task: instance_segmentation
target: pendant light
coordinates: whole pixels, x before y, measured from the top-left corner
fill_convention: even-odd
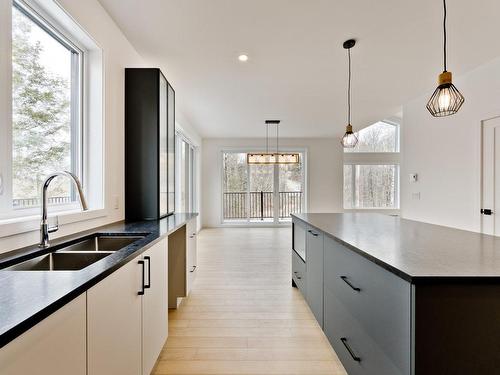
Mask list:
[[[254,153],[247,153],[247,164],[265,165],[278,164],[297,164],[300,162],[300,158],[299,153],[289,153],[279,152],[279,128],[280,120],[265,120],[266,128],[266,152]],[[273,125],[276,127],[276,152],[269,152],[269,126]]]
[[[343,48],[348,50],[348,86],[347,95],[348,111],[346,131],[341,141],[342,146],[345,148],[353,148],[358,144],[358,139],[353,130],[351,123],[351,57],[350,52],[351,48],[355,46],[355,39],[349,39],[343,43]]]
[[[446,35],[446,18],[447,14],[446,9],[446,0],[443,0],[444,15],[443,26],[443,34],[444,46],[443,50],[444,54],[444,69],[438,78],[438,86],[429,100],[426,107],[433,117],[442,117],[452,115],[458,112],[465,100],[462,94],[458,90],[452,82],[452,73],[447,71],[446,42],[447,42]]]

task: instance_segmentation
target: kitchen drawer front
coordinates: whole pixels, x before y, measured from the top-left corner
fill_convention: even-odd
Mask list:
[[[325,238],[324,267],[325,286],[346,309],[366,335],[370,337],[387,359],[393,363],[395,367],[400,369],[402,374],[409,374],[410,364],[410,294],[411,288],[409,283],[356,253],[331,238]]]
[[[295,283],[300,290],[304,297],[306,296],[306,264],[298,254],[294,251],[292,251],[292,277]]]
[[[386,351],[381,348],[378,342],[365,332],[356,319],[352,318],[352,313],[334,294],[330,289],[325,288],[325,302],[324,332],[349,375],[408,375],[410,372],[409,362],[407,368],[401,368],[395,365],[392,359],[388,357]]]
[[[293,231],[292,240],[292,249],[304,259],[304,262],[306,259],[306,242],[307,230],[309,229],[307,225],[303,223],[296,219],[294,219],[292,225],[292,233]]]
[[[310,229],[307,231],[306,250],[306,288],[307,286],[306,299],[308,304],[315,317],[321,327],[323,326],[323,288],[324,282],[323,277],[324,257],[323,259],[324,247],[324,234],[316,230]]]

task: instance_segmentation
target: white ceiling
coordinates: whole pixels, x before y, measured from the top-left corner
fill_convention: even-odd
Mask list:
[[[162,70],[176,90],[177,107],[204,137],[257,137],[265,135],[264,120],[270,118],[282,119],[281,135],[291,137],[314,137],[337,136],[343,133],[346,120],[346,82],[347,56],[341,42],[353,36],[358,42],[352,51],[353,65],[353,127],[359,128],[399,112],[403,103],[425,93],[431,94],[435,87],[437,76],[442,70],[442,2],[438,0],[99,0],[140,54]],[[500,0],[448,0],[448,68],[456,76],[500,55],[500,21]],[[245,63],[238,62],[237,56],[244,51],[251,58]]]

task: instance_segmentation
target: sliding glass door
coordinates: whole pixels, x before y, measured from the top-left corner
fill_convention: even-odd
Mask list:
[[[262,165],[248,165],[246,161],[247,152],[225,151],[222,155],[222,167],[223,183],[222,199],[223,203],[222,212],[222,220],[226,223],[271,223],[290,222],[290,213],[299,213],[303,211],[305,204],[305,192],[304,153],[300,153],[300,164]]]
[[[279,189],[279,210],[278,215],[280,221],[290,221],[290,213],[301,213],[304,203],[304,184],[305,178],[303,164],[302,162],[299,164],[286,164],[278,165],[277,169]],[[301,155],[301,160],[303,159],[303,155]]]

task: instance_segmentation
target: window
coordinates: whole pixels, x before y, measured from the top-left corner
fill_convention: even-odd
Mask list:
[[[349,149],[350,148],[343,150],[348,153],[355,152],[399,152],[399,127],[397,124],[386,121],[379,121],[379,122],[360,130],[357,134],[359,141],[355,148]]]
[[[359,142],[355,149],[344,149],[344,182],[343,186],[344,196],[344,209],[399,209],[399,126],[396,122],[380,121],[358,132]]]
[[[196,189],[196,163],[197,151],[194,145],[185,137],[179,131],[176,134],[176,170],[175,168],[176,174],[175,180],[176,184],[176,212],[197,212]]]
[[[305,206],[305,173],[304,152],[299,152],[300,158],[300,164],[254,165],[247,164],[247,151],[243,152],[237,151],[226,151],[222,153],[223,164],[222,162],[223,189],[222,193],[223,205],[222,221],[228,223],[232,222],[271,223],[290,222],[290,213],[299,213],[303,211]],[[295,149],[290,152],[297,152]]]
[[[64,170],[71,171],[81,179],[91,209],[103,207],[102,177],[102,52],[89,37],[55,1],[13,0],[7,11],[0,14],[0,24],[8,25],[12,29],[2,28],[10,33],[9,43],[12,53],[0,55],[0,79],[5,80],[12,89],[9,93],[0,94],[0,107],[9,109],[0,115],[4,121],[0,122],[0,220],[35,215],[39,213],[41,185],[46,177],[54,172]],[[69,179],[57,177],[48,190],[48,201],[52,211],[76,210],[78,197]],[[90,121],[93,126],[85,127]],[[8,16],[11,22],[4,22]]]
[[[396,185],[398,173],[398,165],[344,165],[344,208],[397,208],[397,190]]]
[[[68,42],[47,24],[19,3],[14,3],[12,11],[12,184],[13,208],[17,210],[40,205],[39,191],[44,178],[52,172],[60,170],[69,170],[81,177],[80,141],[81,137],[80,88],[80,64],[82,57],[82,52]],[[49,200],[53,203],[67,203],[77,200],[69,179],[57,179],[51,187]]]

